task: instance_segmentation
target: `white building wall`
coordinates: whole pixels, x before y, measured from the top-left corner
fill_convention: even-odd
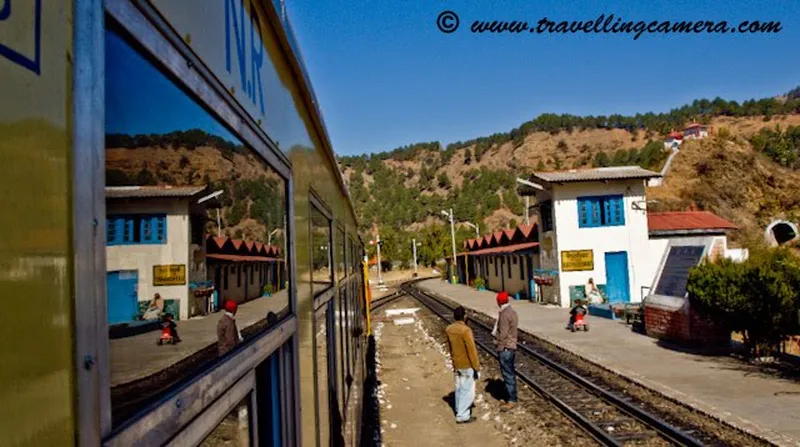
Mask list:
[[[189,254],[190,228],[187,202],[165,201],[149,204],[140,202],[135,204],[108,204],[107,214],[141,214],[166,213],[167,240],[165,244],[149,244],[115,245],[106,247],[107,271],[134,270],[138,271],[138,302],[153,300],[155,293],[159,293],[163,299],[178,299],[180,307],[180,319],[188,319],[188,284],[181,286],[153,286],[153,266],[181,264],[186,266],[187,277],[190,271]]]
[[[553,207],[557,260],[560,269],[562,251],[593,249],[594,269],[590,271],[570,272],[560,272],[559,277],[558,294],[559,304],[563,307],[569,306],[569,286],[585,285],[589,278],[594,278],[596,284],[606,284],[605,253],[626,251],[628,259],[629,292],[630,302],[640,302],[641,286],[650,286],[650,278],[647,273],[650,260],[645,194],[645,182],[641,180],[570,183],[553,186],[554,203]],[[612,195],[623,194],[625,221],[625,225],[593,228],[579,228],[577,197],[586,196]],[[634,210],[634,203],[639,209]]]

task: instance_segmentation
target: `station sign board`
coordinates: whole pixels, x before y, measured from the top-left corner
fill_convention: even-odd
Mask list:
[[[153,286],[163,286],[186,285],[186,269],[185,265],[181,264],[179,265],[155,265],[153,268]]]
[[[593,255],[593,250],[587,250],[561,251],[561,270],[565,272],[582,271],[589,271],[594,270]]]

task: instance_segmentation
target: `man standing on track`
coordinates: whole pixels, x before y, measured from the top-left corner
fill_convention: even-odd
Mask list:
[[[498,306],[500,307],[498,318],[493,331],[497,349],[501,372],[508,394],[508,400],[500,407],[504,412],[513,408],[517,401],[515,363],[515,356],[517,345],[517,335],[518,317],[516,312],[511,306],[509,302],[509,294],[504,291],[499,293],[496,298]]]
[[[479,379],[480,365],[472,331],[466,324],[466,313],[464,308],[460,306],[454,310],[455,322],[448,326],[446,330],[455,376],[455,406],[457,423],[472,423],[476,418],[471,416],[471,409],[475,396],[475,380]]]

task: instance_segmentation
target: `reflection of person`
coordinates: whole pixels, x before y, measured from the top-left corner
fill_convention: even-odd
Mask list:
[[[266,317],[267,327],[271,327],[272,326],[276,323],[278,322],[278,318],[276,314],[274,312],[270,311],[267,315]]]
[[[499,293],[496,298],[497,304],[500,308],[496,325],[493,331],[499,360],[501,373],[505,384],[508,395],[508,400],[502,407],[503,410],[508,410],[513,408],[517,401],[515,366],[515,354],[517,347],[517,335],[518,317],[516,312],[510,305],[508,293],[504,291]]]
[[[225,310],[218,323],[217,327],[218,347],[219,355],[221,356],[234,349],[237,344],[241,341],[241,336],[238,331],[235,320],[235,315],[239,306],[235,301],[227,300],[224,306]]]
[[[148,305],[147,309],[142,317],[143,320],[154,320],[158,319],[161,315],[163,311],[164,307],[164,301],[161,297],[160,294],[156,293],[153,298]]]
[[[176,343],[182,341],[178,335],[177,330],[177,324],[174,322],[172,314],[166,313],[163,317],[161,327],[162,325],[162,329],[169,328],[170,334],[173,338]]]
[[[466,423],[473,422],[476,418],[471,416],[471,408],[475,395],[475,380],[479,379],[480,364],[471,328],[467,326],[465,309],[459,305],[454,311],[455,322],[446,328],[446,333],[455,373],[455,399],[456,423]]]

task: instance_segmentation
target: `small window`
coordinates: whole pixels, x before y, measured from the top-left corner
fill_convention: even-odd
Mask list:
[[[579,228],[585,228],[612,226],[621,226],[625,224],[623,199],[622,195],[610,196],[584,197],[578,198],[578,206]]]
[[[525,260],[524,258],[520,260],[519,265],[520,275],[520,279],[525,279],[524,267],[525,263],[524,260]]]
[[[542,231],[552,231],[553,229],[552,200],[542,201],[540,208],[540,213],[542,221]]]

